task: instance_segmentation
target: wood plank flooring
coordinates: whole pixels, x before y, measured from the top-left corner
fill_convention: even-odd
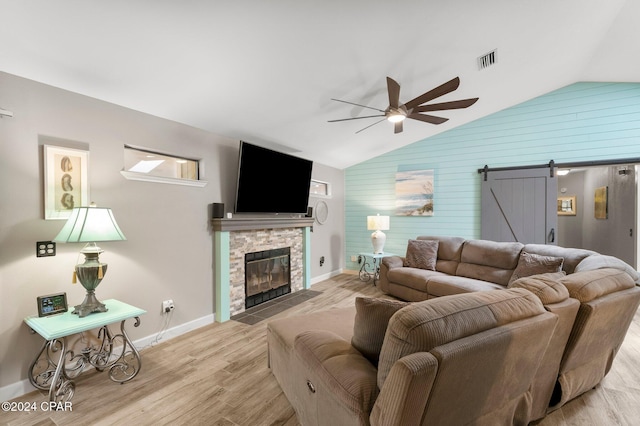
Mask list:
[[[78,380],[71,412],[48,412],[40,410],[27,413],[0,412],[0,424],[15,425],[111,425],[115,424],[156,425],[211,425],[215,426],[274,425],[294,426],[299,424],[293,410],[267,366],[266,335],[266,321],[251,325],[231,321],[204,327],[142,351],[143,366],[138,376],[131,382],[121,385],[110,381],[105,373],[86,372]],[[537,424],[543,426],[586,425],[638,425],[640,419],[640,313],[636,313],[634,320],[610,373],[599,386],[554,412]],[[381,292],[370,284],[360,282],[356,275],[344,274],[314,285],[312,289],[323,293],[272,317],[273,319],[339,307],[352,306],[356,296],[382,296]],[[13,401],[34,402],[38,406],[48,398],[43,392],[35,391]]]

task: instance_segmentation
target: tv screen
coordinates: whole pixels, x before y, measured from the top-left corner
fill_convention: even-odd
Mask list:
[[[312,167],[312,161],[303,159],[261,147],[242,141],[240,146],[239,167],[236,196],[235,213],[307,213]]]

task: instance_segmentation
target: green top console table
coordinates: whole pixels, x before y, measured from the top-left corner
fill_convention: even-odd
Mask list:
[[[359,277],[361,281],[369,281],[373,276],[373,284],[375,287],[376,282],[379,278],[379,274],[380,266],[382,258],[389,256],[396,256],[392,253],[380,253],[360,252],[358,260],[361,265],[359,273]],[[369,265],[368,258],[372,258],[372,265]],[[370,272],[369,268],[372,268]]]
[[[129,338],[124,328],[126,319],[135,318],[135,328],[140,324],[139,316],[145,314],[144,310],[113,299],[102,302],[107,306],[108,312],[94,313],[82,318],[69,312],[46,317],[29,316],[23,320],[34,331],[45,339],[44,344],[29,368],[29,379],[32,385],[41,390],[49,390],[49,401],[69,401],[76,390],[74,380],[89,364],[99,371],[109,370],[109,377],[116,382],[123,383],[135,378],[141,367],[141,357]],[[99,348],[94,345],[85,347],[77,354],[67,346],[66,338],[71,335],[99,328],[98,336]],[[113,335],[107,326],[120,322],[120,334]]]

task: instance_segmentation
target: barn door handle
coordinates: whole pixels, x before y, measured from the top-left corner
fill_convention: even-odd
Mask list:
[[[549,242],[553,243],[554,241],[555,243],[555,229],[553,228],[551,228],[551,230],[549,234]]]

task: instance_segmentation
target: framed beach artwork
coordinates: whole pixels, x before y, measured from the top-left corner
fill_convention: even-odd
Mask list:
[[[398,216],[433,216],[434,212],[434,169],[411,170],[404,167],[399,167],[396,176],[395,190],[396,200],[396,210],[395,214]]]
[[[68,218],[73,208],[89,205],[88,163],[89,151],[80,150],[49,145],[44,145],[44,207],[46,220],[60,220]]]

